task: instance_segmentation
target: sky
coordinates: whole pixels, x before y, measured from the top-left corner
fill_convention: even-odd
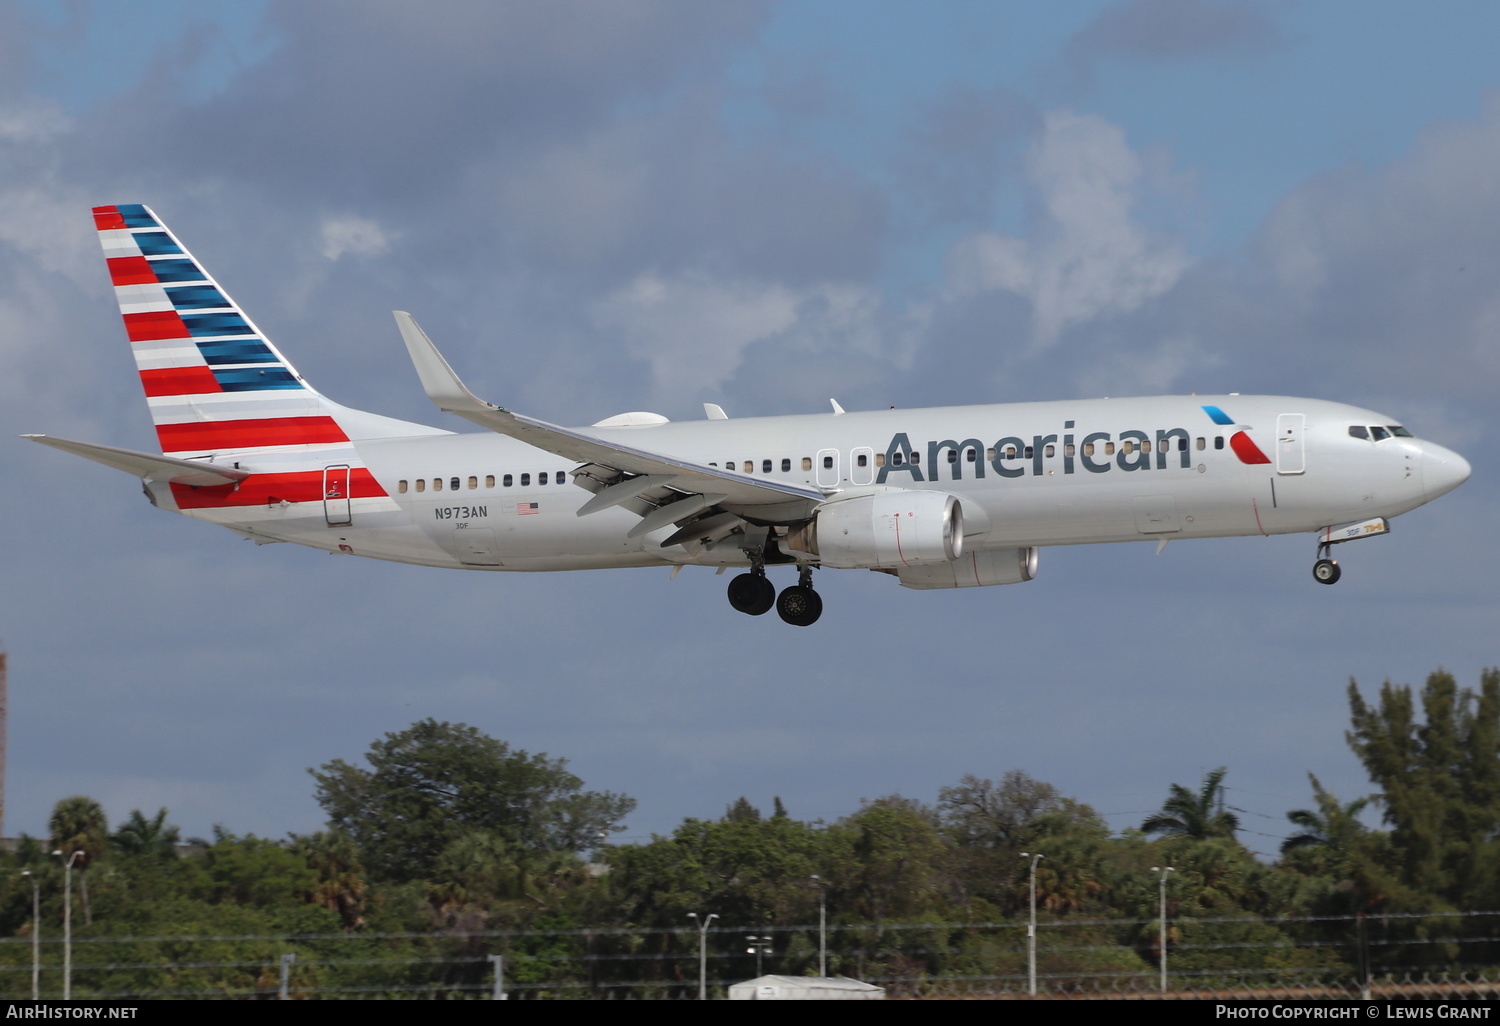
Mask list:
[[[564,758],[588,786],[635,796],[626,842],[719,814],[738,797],[830,822],[888,793],[934,802],[941,787],[1018,768],[1091,805],[1123,831],[1220,765],[1251,849],[1272,854],[1289,831],[1285,811],[1312,805],[1309,772],[1346,801],[1372,789],[1345,742],[1348,685],[1417,684],[1440,665],[1472,687],[1497,650],[1494,400],[1500,380],[1500,8],[1493,4],[1268,0],[1125,0],[1121,2],[509,2],[0,1],[0,438],[0,632],[11,662],[4,833],[44,835],[51,805],[75,793],[100,800],[113,822],[165,806],[185,834],[310,832],[323,824],[308,771],[425,717],[471,724],[522,749]],[[733,613],[709,569],[510,574],[449,572],[249,543],[219,528],[152,510],[130,477],[15,438],[31,431],[145,450],[155,445],[88,211],[111,202],[149,204],[319,390],[348,406],[463,431],[423,397],[389,313],[411,310],[477,394],[555,423],[586,424],[632,409],[697,420],[706,400],[737,416],[875,408],[1227,391],[1325,398],[1369,407],[1470,459],[1474,478],[1455,493],[1396,520],[1390,535],[1341,550],[1338,586],[1315,584],[1311,535],[1044,549],[1035,582],[953,593],[909,593],[880,573],[821,572],[824,618],[809,630]]]

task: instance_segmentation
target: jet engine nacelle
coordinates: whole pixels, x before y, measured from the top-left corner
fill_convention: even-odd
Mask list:
[[[816,556],[823,566],[838,568],[905,568],[950,562],[962,556],[964,541],[962,505],[958,498],[948,493],[908,490],[872,494],[834,501],[819,508],[813,520],[791,532],[785,540],[786,548]]]
[[[917,590],[947,589],[1022,583],[1033,579],[1037,573],[1038,549],[1034,547],[983,549],[967,553],[954,562],[900,568],[897,573],[901,586]]]

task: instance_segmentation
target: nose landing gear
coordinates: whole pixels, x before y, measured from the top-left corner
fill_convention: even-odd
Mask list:
[[[1319,544],[1316,560],[1313,567],[1313,577],[1319,584],[1330,585],[1337,583],[1341,576],[1341,569],[1336,560],[1331,559],[1331,542],[1324,541]]]

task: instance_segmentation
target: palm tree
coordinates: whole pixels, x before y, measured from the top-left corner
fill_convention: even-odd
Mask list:
[[[1299,832],[1288,837],[1280,847],[1283,854],[1305,848],[1324,848],[1336,861],[1347,859],[1356,839],[1365,829],[1358,817],[1371,801],[1368,796],[1341,805],[1335,796],[1323,789],[1317,777],[1310,773],[1309,777],[1317,804],[1317,810],[1300,809],[1288,812],[1287,817],[1292,824],[1300,828]]]
[[[1161,834],[1165,836],[1185,836],[1200,840],[1213,837],[1233,838],[1239,826],[1238,816],[1225,809],[1223,779],[1227,771],[1224,766],[1205,775],[1199,791],[1195,794],[1179,784],[1171,784],[1169,796],[1159,812],[1147,818],[1141,826],[1142,832]]]
[[[122,854],[159,860],[170,860],[176,856],[176,846],[180,841],[180,828],[165,822],[169,811],[162,807],[152,819],[146,819],[140,810],[132,810],[130,817],[119,828],[111,838],[111,844]]]
[[[73,796],[56,802],[49,821],[54,849],[63,853],[66,860],[74,852],[80,851],[85,854],[74,863],[74,870],[86,870],[91,861],[105,855],[108,845],[107,821],[99,802],[85,796]],[[86,923],[92,923],[87,884],[87,873],[80,876],[81,897]]]

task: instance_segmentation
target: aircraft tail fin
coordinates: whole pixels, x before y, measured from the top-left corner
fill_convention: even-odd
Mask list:
[[[120,204],[92,209],[119,306],[163,453],[181,457],[304,446],[340,446],[355,438],[433,432],[435,430],[345,408],[323,397],[310,385],[148,207],[140,204]]]

